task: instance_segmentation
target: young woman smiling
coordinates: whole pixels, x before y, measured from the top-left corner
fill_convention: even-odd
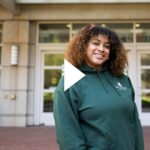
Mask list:
[[[78,32],[69,43],[68,47],[65,54],[65,58],[85,74],[87,75],[67,90],[64,92],[64,77],[62,77],[56,90],[54,101],[54,115],[56,126],[57,141],[61,150],[144,150],[143,137],[142,130],[134,98],[134,91],[130,80],[128,76],[124,74],[124,70],[127,66],[127,62],[126,51],[120,39],[117,34],[109,29],[94,25],[87,25]]]

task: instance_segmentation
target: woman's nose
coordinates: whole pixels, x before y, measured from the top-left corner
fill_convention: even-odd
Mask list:
[[[98,50],[101,52],[105,51],[104,50],[104,46],[101,44],[100,46],[99,44]]]

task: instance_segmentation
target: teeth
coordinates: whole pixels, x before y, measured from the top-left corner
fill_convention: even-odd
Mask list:
[[[94,54],[99,58],[103,58],[103,55],[99,54]]]

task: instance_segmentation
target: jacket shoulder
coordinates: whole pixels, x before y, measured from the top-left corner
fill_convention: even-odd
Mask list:
[[[58,83],[57,90],[64,90],[64,76],[62,76],[59,81]]]

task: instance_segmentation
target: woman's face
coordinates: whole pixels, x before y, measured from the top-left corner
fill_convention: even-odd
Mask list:
[[[102,66],[104,63],[105,62],[109,59],[110,49],[110,44],[107,37],[102,35],[99,35],[99,36],[91,38],[87,46],[86,55],[85,61],[89,66],[93,67],[97,70],[100,70]]]

